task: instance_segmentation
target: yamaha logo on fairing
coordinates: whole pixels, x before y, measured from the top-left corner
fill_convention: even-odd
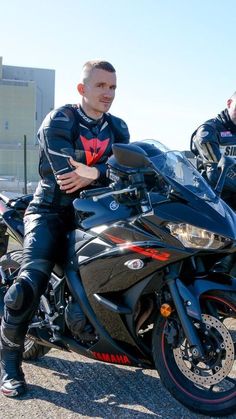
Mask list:
[[[133,259],[128,261],[127,261],[123,264],[126,266],[130,269],[133,270],[138,270],[143,268],[144,266],[144,262],[140,259]]]
[[[97,359],[104,362],[122,364],[124,365],[131,364],[131,362],[128,357],[128,356],[121,354],[112,354],[106,353],[92,352],[93,356]]]
[[[112,211],[114,211],[118,209],[119,208],[119,204],[115,201],[112,201],[109,206]]]

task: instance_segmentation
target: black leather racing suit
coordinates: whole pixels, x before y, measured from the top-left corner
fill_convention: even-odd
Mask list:
[[[228,110],[226,109],[215,118],[208,120],[203,124],[192,134],[191,141],[191,149],[198,159],[202,167],[206,171],[206,175],[210,183],[214,186],[216,185],[219,175],[219,170],[217,169],[217,165],[222,155],[226,155],[235,157],[235,164],[236,162],[236,126],[229,117]],[[236,208],[236,198],[234,197],[236,190],[236,170],[232,169],[228,173],[224,187],[224,190],[222,196],[233,208]]]
[[[96,166],[100,172],[100,178],[91,186],[94,187],[106,184],[106,162],[112,151],[112,144],[116,142],[129,143],[129,131],[124,121],[109,114],[105,114],[100,120],[96,121],[88,117],[81,108],[74,105],[67,105],[53,111],[46,117],[41,126],[38,133],[40,149],[40,156],[39,171],[41,178],[32,201],[29,205],[25,217],[25,234],[22,266],[17,282],[11,286],[5,296],[5,312],[2,324],[2,340],[3,344],[14,349],[22,347],[28,324],[38,303],[40,297],[45,290],[50,275],[54,265],[58,261],[62,262],[66,252],[66,233],[74,227],[74,215],[72,202],[79,193],[67,194],[60,190],[55,178],[56,174],[62,174],[73,170],[69,163],[70,155],[79,162],[85,163],[89,166]]]

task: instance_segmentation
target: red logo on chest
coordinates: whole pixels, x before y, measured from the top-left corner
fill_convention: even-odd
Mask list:
[[[88,139],[84,137],[81,134],[80,138],[81,142],[82,142],[86,158],[86,164],[89,166],[99,161],[99,160],[104,154],[107,148],[109,142],[109,138],[106,139],[102,141],[97,138]]]

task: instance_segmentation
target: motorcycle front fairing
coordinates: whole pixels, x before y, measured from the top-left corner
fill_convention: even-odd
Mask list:
[[[171,236],[163,225],[167,218],[167,211],[163,211],[165,217],[161,219],[159,211],[158,216],[154,215],[126,221],[120,221],[112,224],[100,226],[100,234],[89,241],[74,255],[75,265],[77,265],[82,284],[89,302],[99,321],[103,324],[114,339],[119,340],[123,337],[124,342],[131,344],[129,335],[123,322],[124,310],[120,310],[118,306],[125,307],[126,295],[127,291],[131,289],[137,289],[136,301],[140,298],[141,292],[151,282],[153,291],[158,292],[162,285],[160,273],[169,265],[188,258],[199,253],[199,249],[186,249],[175,237]],[[229,289],[226,280],[217,282],[210,281],[211,288]],[[186,294],[182,286],[180,293],[185,300]],[[176,204],[173,208],[173,214],[176,214]],[[126,309],[134,310],[134,304]],[[137,269],[132,268],[137,264]],[[117,311],[113,308],[117,306]]]
[[[131,337],[124,323],[125,317],[132,318],[136,304],[144,288],[151,282],[155,283],[154,289],[161,287],[160,272],[164,267],[170,263],[170,259],[174,262],[189,256],[192,252],[186,251],[179,241],[171,237],[172,247],[170,252],[170,243],[166,244],[156,235],[147,230],[135,225],[135,221],[139,216],[136,207],[129,208],[124,205],[114,205],[114,199],[110,197],[95,202],[90,199],[84,200],[76,200],[74,204],[77,211],[81,212],[83,217],[88,217],[82,220],[83,226],[91,227],[85,231],[78,229],[70,236],[70,257],[71,267],[76,270],[81,282],[84,292],[84,300],[80,301],[89,312],[91,307],[93,312],[91,322],[96,319],[94,326],[98,329],[98,324],[104,326],[114,342],[120,342],[132,352],[139,352],[135,337]],[[127,292],[133,288],[133,296],[127,304]],[[140,355],[143,359],[145,354],[140,354]],[[81,237],[80,244],[77,240]],[[101,226],[101,214],[103,223]]]
[[[134,310],[135,304],[148,284],[152,284],[153,292],[159,290],[162,285],[162,275],[164,268],[202,252],[214,252],[211,250],[186,247],[175,237],[171,234],[167,227],[168,223],[186,223],[210,230],[216,234],[227,236],[231,247],[235,238],[236,225],[234,215],[230,209],[216,197],[207,184],[203,184],[198,173],[191,165],[187,166],[181,154],[176,157],[168,153],[170,158],[165,158],[166,171],[164,164],[158,172],[169,186],[164,194],[157,191],[149,193],[154,213],[144,216],[137,206],[121,204],[113,195],[96,201],[79,199],[73,201],[80,227],[84,228],[90,237],[73,254],[73,266],[77,269],[88,302],[98,322],[104,325],[110,336],[117,342],[119,341],[133,349],[136,345],[134,340],[130,336],[124,323],[124,317]],[[128,290],[135,290],[133,294],[133,301],[126,306]],[[184,300],[186,294],[180,286],[180,294]],[[166,162],[172,162],[172,166],[167,166]],[[173,166],[177,172],[173,172]],[[213,286],[218,287],[216,282]]]
[[[177,221],[181,222],[181,218],[185,222],[202,228],[227,237],[232,241],[236,241],[236,218],[234,213],[230,207],[221,199],[216,195],[209,185],[190,162],[178,151],[170,151],[154,157],[150,158],[154,168],[157,173],[164,178],[169,186],[169,193],[173,195],[173,201],[181,202],[182,197],[184,206],[177,208],[172,208],[172,213],[176,213]],[[167,207],[162,207],[165,212]],[[185,205],[186,201],[189,205]]]

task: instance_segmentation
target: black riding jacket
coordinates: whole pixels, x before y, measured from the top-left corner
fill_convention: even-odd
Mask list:
[[[75,161],[98,168],[100,175],[99,179],[93,183],[93,187],[104,185],[107,183],[106,174],[106,163],[108,158],[112,153],[112,143],[129,143],[129,133],[128,128],[124,121],[110,114],[104,114],[100,120],[94,120],[89,117],[83,112],[82,108],[75,105],[65,105],[49,113],[44,120],[39,130],[38,135],[40,151],[39,172],[41,179],[35,192],[33,199],[29,205],[27,213],[49,211],[54,210],[59,211],[64,208],[70,206],[73,200],[78,197],[80,191],[70,194],[61,191],[56,181],[56,176],[74,170],[69,163],[69,156],[73,157]]]
[[[208,178],[213,185],[215,185],[219,176],[219,172],[217,168],[217,165],[222,155],[231,156],[235,158],[235,164],[236,162],[236,126],[229,117],[228,110],[226,109],[216,117],[207,121],[195,130],[191,138],[191,151],[197,156],[206,172]],[[224,187],[225,190],[236,192],[236,171],[232,169],[228,173]]]

